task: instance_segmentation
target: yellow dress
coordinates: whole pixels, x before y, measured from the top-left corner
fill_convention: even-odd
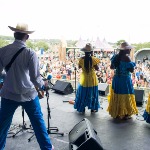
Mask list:
[[[98,87],[98,80],[95,71],[94,66],[98,64],[101,61],[98,58],[92,57],[92,66],[91,70],[87,73],[84,66],[84,59],[82,58],[79,59],[79,65],[82,69],[82,73],[81,73],[78,87],[75,100],[74,108],[78,110],[76,111],[83,112],[86,106],[88,107],[88,109],[94,110],[98,111],[98,108],[100,108],[99,100]]]
[[[120,63],[118,67],[116,68],[112,83],[111,90],[110,89],[110,94],[108,97],[109,104],[108,109],[107,109],[109,113],[113,118],[126,116],[126,115],[130,116],[134,114],[138,114],[138,109],[137,111],[136,103],[135,99],[134,90],[131,78],[131,74],[128,69],[130,68],[134,68],[135,67],[135,63],[133,62],[128,62],[120,61]],[[112,59],[112,66],[114,62],[113,60],[115,56]]]
[[[79,61],[79,66],[81,66],[82,70],[82,72],[80,76],[80,82],[79,80],[80,84],[81,85],[84,87],[90,87],[97,86],[98,85],[98,81],[95,71],[94,66],[98,64],[99,62],[100,64],[100,60],[98,58],[92,57],[92,67],[90,71],[89,72],[89,73],[86,72],[84,66],[84,59],[80,58]]]

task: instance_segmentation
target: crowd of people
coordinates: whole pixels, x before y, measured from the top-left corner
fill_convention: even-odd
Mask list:
[[[49,75],[53,78],[57,80],[61,79],[68,80],[75,80],[75,76],[76,78],[76,80],[79,81],[81,71],[82,70],[78,68],[78,62],[79,56],[77,56],[75,60],[73,54],[71,54],[71,55],[65,62],[59,61],[57,57],[52,58],[50,59],[46,59],[43,57],[39,59],[40,61],[40,70],[41,74],[45,76],[45,77]],[[114,73],[114,71],[110,69],[111,60],[110,62],[110,60],[113,55],[113,52],[107,52],[108,54],[104,56],[102,52],[97,52],[93,54],[94,56],[100,59],[100,63],[98,65],[99,69],[96,73],[99,83],[104,83],[111,84]],[[150,87],[150,60],[144,61],[144,58],[141,62],[137,62],[136,65],[134,72],[132,74],[132,81],[134,86],[137,87]],[[76,72],[76,77],[75,75]]]

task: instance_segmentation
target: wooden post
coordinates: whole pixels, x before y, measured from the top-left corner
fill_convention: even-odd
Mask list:
[[[133,48],[132,50],[131,48],[130,56],[132,61],[134,62],[135,60],[134,54],[135,52],[135,48]]]
[[[67,42],[63,39],[62,39],[60,44],[59,51],[59,60],[62,61],[66,61],[66,52]]]

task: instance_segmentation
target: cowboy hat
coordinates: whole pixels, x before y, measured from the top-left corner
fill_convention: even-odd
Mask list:
[[[89,43],[87,43],[85,47],[81,49],[81,51],[88,52],[94,51],[93,50],[93,48],[91,44]]]
[[[16,27],[16,28],[9,26],[8,26],[12,31],[17,32],[29,34],[33,33],[35,31],[29,31],[28,29],[28,25],[23,23],[18,23]]]
[[[122,42],[124,43],[121,43],[119,50],[128,50],[134,48],[126,42]]]

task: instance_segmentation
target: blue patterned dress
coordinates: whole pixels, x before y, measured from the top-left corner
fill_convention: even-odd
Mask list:
[[[131,115],[139,113],[136,107],[135,97],[134,92],[133,84],[132,83],[131,74],[129,70],[127,69],[136,67],[134,62],[130,62],[120,61],[120,63],[118,67],[116,68],[114,78],[113,76],[112,86],[110,91],[110,95],[108,97],[109,104],[108,109],[109,114],[114,118],[119,117],[121,117],[127,115],[131,116]],[[114,65],[115,57],[114,55],[111,60],[112,65]]]

